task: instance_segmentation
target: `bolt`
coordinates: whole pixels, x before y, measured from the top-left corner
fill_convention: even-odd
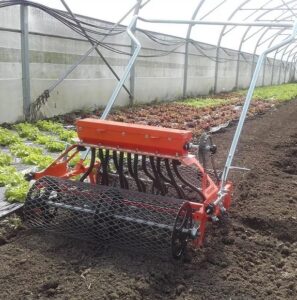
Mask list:
[[[220,219],[216,216],[211,216],[212,223],[213,222],[218,222],[219,220]]]

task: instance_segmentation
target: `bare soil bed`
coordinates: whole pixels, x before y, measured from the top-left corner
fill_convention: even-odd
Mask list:
[[[194,299],[297,299],[297,293],[297,209],[297,102],[295,100],[280,106],[246,123],[236,158],[235,165],[251,168],[250,172],[233,171],[232,178],[235,184],[234,197],[229,219],[224,224],[210,225],[208,229],[205,247],[194,255],[192,262],[177,262],[102,248],[87,243],[59,237],[46,233],[37,233],[21,227],[17,230],[7,229],[7,225],[1,224],[2,237],[0,241],[0,299]],[[214,135],[214,140],[218,147],[218,161],[221,166],[229,148],[235,127],[230,127],[225,132]]]

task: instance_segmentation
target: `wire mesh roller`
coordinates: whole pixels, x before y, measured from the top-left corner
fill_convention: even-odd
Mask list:
[[[95,185],[46,176],[36,181],[29,191],[24,208],[24,217],[28,226],[39,229],[51,231],[77,238],[88,240],[105,245],[154,253],[171,253],[175,257],[179,257],[185,249],[192,232],[191,208],[186,201],[178,199],[132,191],[107,186]]]

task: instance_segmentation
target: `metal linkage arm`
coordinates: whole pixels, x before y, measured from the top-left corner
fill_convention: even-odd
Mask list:
[[[137,15],[133,16],[133,17],[131,22],[127,28],[127,33],[134,43],[135,43],[136,47],[134,52],[129,61],[127,66],[121,79],[118,83],[111,96],[107,104],[103,113],[102,114],[101,119],[106,119],[117,97],[127,78],[130,72],[130,71],[134,64],[139,53],[141,48],[141,44],[133,34],[132,29],[138,18],[138,16]]]
[[[291,35],[287,38],[275,45],[267,49],[260,55],[249,87],[243,107],[237,127],[234,136],[225,165],[222,176],[221,181],[221,185],[219,193],[218,198],[214,204],[218,204],[222,201],[224,194],[224,187],[228,177],[229,172],[232,167],[231,165],[233,160],[234,156],[238,143],[246,116],[251,102],[253,93],[256,85],[263,62],[266,57],[268,53],[270,53],[283,46],[290,43],[296,39],[297,31],[297,22],[296,20],[293,26]]]

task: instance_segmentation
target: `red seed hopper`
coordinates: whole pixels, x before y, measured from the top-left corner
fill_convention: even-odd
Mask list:
[[[229,181],[224,185],[224,198],[219,205],[213,205],[218,196],[220,185],[220,179],[212,163],[216,149],[208,135],[203,134],[198,145],[191,143],[192,135],[189,131],[93,119],[83,119],[77,121],[78,142],[70,147],[47,168],[41,172],[27,174],[27,178],[36,180],[28,194],[24,209],[24,217],[29,226],[61,233],[74,237],[91,240],[103,244],[140,251],[147,250],[151,253],[168,252],[175,258],[180,258],[189,246],[197,247],[202,245],[205,233],[206,222],[217,218],[230,206],[232,185]]]

